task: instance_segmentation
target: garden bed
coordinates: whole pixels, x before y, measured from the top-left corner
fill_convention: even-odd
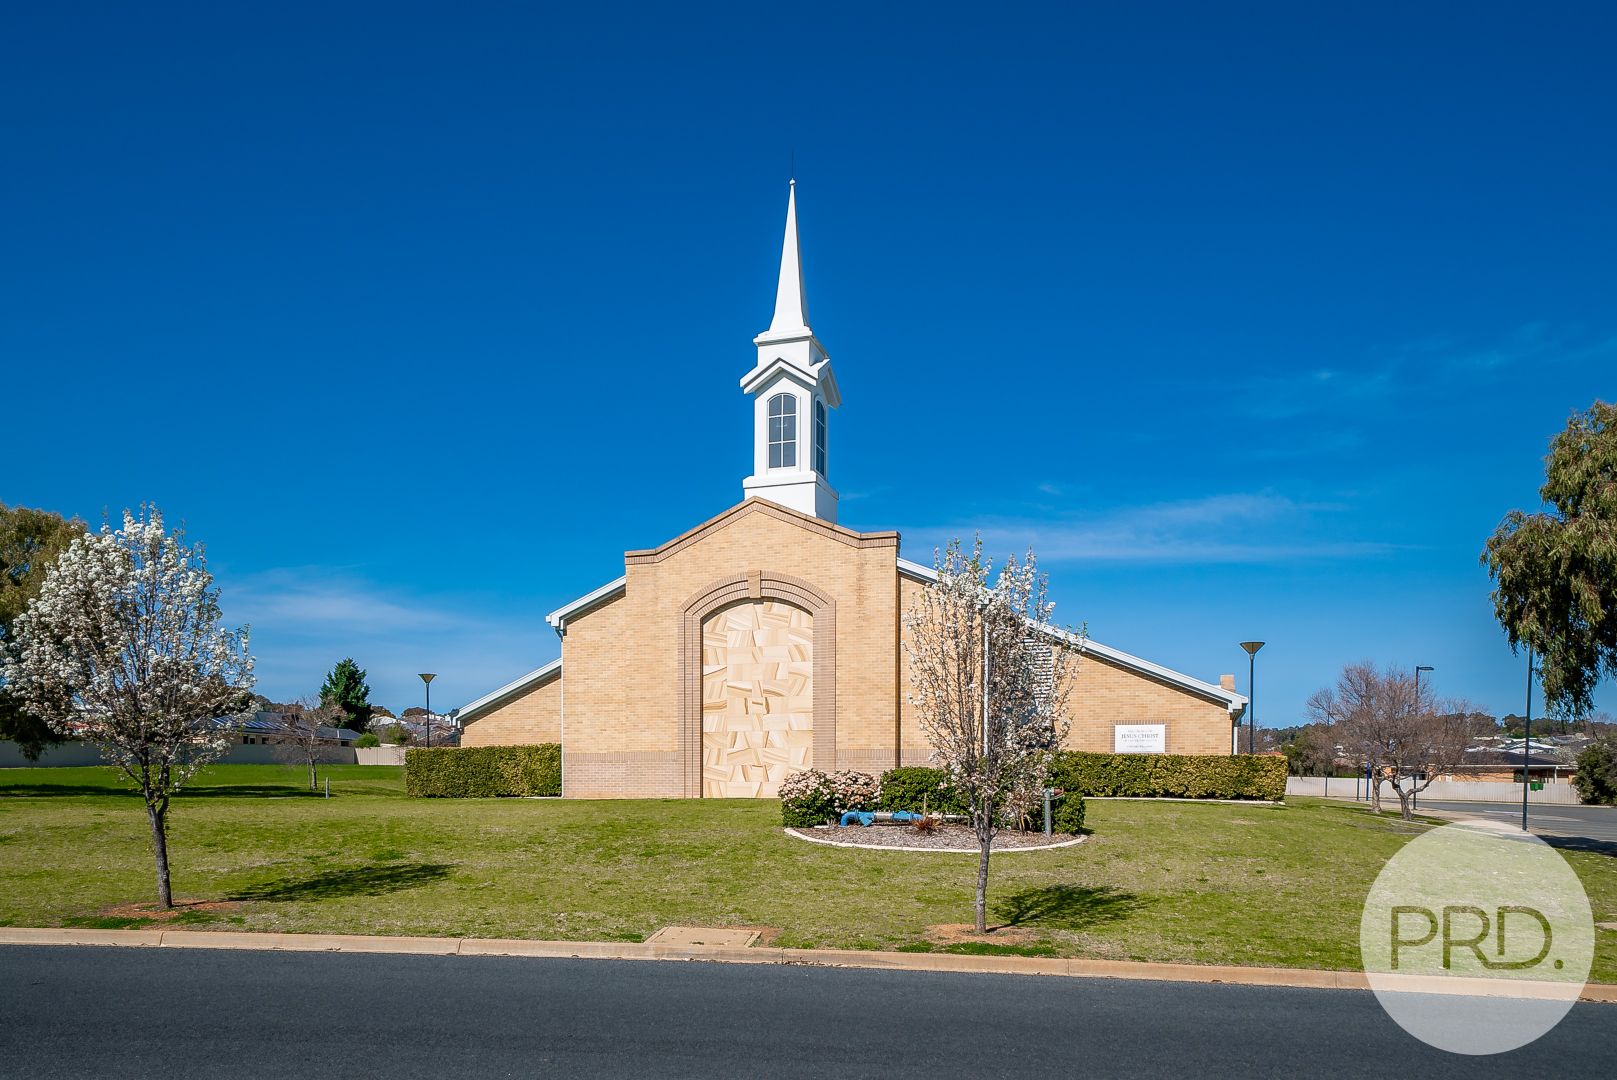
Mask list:
[[[917,851],[978,852],[979,846],[975,831],[970,826],[945,824],[924,833],[911,827],[888,825],[836,827],[786,828],[787,834],[806,841],[841,847],[886,850]],[[1015,851],[1070,847],[1083,841],[1084,837],[1058,833],[1046,838],[1043,833],[1002,830],[994,838],[993,851]]]

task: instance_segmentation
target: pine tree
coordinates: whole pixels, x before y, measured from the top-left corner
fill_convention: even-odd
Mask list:
[[[321,705],[339,710],[343,714],[345,726],[355,731],[364,731],[370,720],[371,708],[368,700],[369,688],[366,682],[366,673],[350,658],[345,658],[338,662],[327,676],[320,690]]]

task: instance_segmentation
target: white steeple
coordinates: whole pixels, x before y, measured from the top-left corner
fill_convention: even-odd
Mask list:
[[[806,296],[804,291],[795,202],[795,179],[789,182],[788,206],[773,319],[767,332],[769,336],[809,334]]]
[[[829,411],[840,406],[841,400],[828,356],[808,325],[793,180],[790,185],[774,313],[769,329],[753,339],[759,353],[754,368],[740,381],[741,388],[755,400],[754,473],[744,480],[744,496],[764,498],[835,523],[838,494],[827,481]]]

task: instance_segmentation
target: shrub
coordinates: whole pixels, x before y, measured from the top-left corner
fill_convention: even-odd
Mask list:
[[[1281,800],[1285,793],[1287,762],[1283,756],[1204,756],[1149,754],[1105,754],[1066,751],[1058,754],[1050,774],[1051,785],[1085,797],[1114,796]]]
[[[846,810],[871,808],[877,805],[878,787],[875,778],[865,773],[841,771],[829,775],[817,770],[806,770],[789,775],[782,783],[778,793],[782,803],[783,824],[787,827],[810,827],[836,821]]]
[[[1577,756],[1573,784],[1583,803],[1590,804],[1617,805],[1617,738],[1607,737],[1590,744]]]
[[[884,811],[935,812],[941,814],[963,814],[967,812],[965,800],[949,782],[946,774],[942,769],[927,767],[900,767],[888,771],[881,776],[879,807]]]
[[[1058,790],[1058,794],[1052,803],[1052,830],[1057,833],[1078,834],[1083,830],[1085,814],[1085,803],[1081,793]],[[1040,826],[1042,830],[1042,807]]]
[[[405,751],[405,785],[407,795],[421,797],[475,798],[509,796],[555,796],[561,793],[561,747],[555,744],[472,747],[412,747]]]
[[[355,741],[354,745],[359,748],[373,748],[381,745],[381,739],[373,732],[365,732]]]

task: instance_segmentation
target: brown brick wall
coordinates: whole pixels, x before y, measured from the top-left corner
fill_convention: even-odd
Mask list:
[[[562,679],[558,674],[504,702],[495,708],[466,723],[461,738],[461,745],[468,746],[556,743],[562,742]]]
[[[1232,723],[1226,707],[1092,655],[1084,655],[1069,670],[1070,687],[1066,703],[1071,729],[1065,746],[1075,750],[1112,752],[1114,724],[1165,724],[1166,753],[1215,755],[1230,753]],[[908,698],[912,690],[905,661],[902,714],[902,760],[905,765],[927,764],[931,749]],[[915,601],[925,584],[903,576],[900,589],[906,611]]]
[[[852,760],[891,754],[896,698],[896,534],[856,534],[811,522],[766,503],[750,502],[722,516],[718,522],[653,552],[630,552],[626,557],[626,595],[568,622],[563,647],[567,687],[565,764],[590,766],[564,777],[565,795],[581,797],[678,796],[684,791],[664,759],[617,759],[618,754],[670,754],[681,761],[682,672],[681,627],[687,603],[715,582],[741,574],[801,579],[835,603],[834,760],[813,762],[818,769],[841,769],[844,753]],[[816,713],[825,688],[815,686]]]

